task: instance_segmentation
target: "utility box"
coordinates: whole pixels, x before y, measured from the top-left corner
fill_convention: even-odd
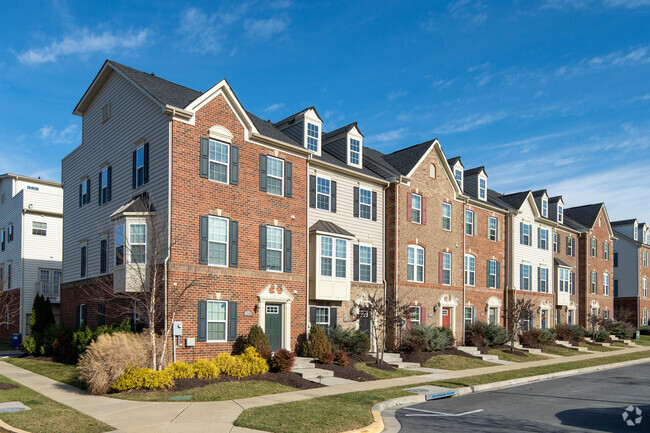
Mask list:
[[[172,336],[176,337],[177,336],[182,336],[182,322],[180,321],[174,321],[172,324]]]
[[[640,332],[638,329],[635,334],[636,334],[635,337],[636,340],[639,340],[640,338]]]
[[[22,334],[12,334],[11,341],[11,345],[12,349],[18,349],[20,346],[22,342]]]

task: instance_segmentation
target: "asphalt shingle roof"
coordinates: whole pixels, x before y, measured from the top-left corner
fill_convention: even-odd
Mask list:
[[[486,173],[487,174],[486,170],[485,170],[484,166],[480,166],[478,167],[473,168],[465,170],[464,171],[464,176],[466,177],[478,174],[482,171]]]
[[[390,154],[385,155],[384,158],[387,162],[402,174],[407,175],[420,160],[424,154],[431,146],[434,143],[435,139],[403,149],[397,151]]]
[[[264,120],[247,111],[248,115],[255,126],[262,135],[302,148],[300,144],[284,133],[275,127],[273,123]]]
[[[528,195],[530,191],[523,191],[509,194],[501,195],[497,198],[506,203],[511,207],[515,209],[519,209],[524,202]]]
[[[325,132],[322,134],[322,138],[323,142],[332,137],[334,137],[340,134],[349,132],[351,129],[357,126],[357,122],[354,122],[336,129],[330,132]]]
[[[568,216],[572,219],[585,226],[590,228],[593,227],[596,220],[601,209],[605,205],[602,203],[595,203],[597,204],[592,204],[569,208],[564,208],[564,215]]]
[[[452,167],[458,162],[460,161],[462,166],[461,156],[455,156],[457,157],[448,158],[447,161],[449,166]]]
[[[624,225],[633,224],[636,219],[628,219],[626,220],[612,221],[609,223],[613,226],[615,226]]]

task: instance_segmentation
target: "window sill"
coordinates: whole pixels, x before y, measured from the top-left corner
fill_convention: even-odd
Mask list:
[[[226,343],[229,341],[225,340],[206,340],[206,343]]]
[[[278,273],[282,273],[284,272],[280,270],[276,270],[266,269],[266,272]]]
[[[407,280],[407,282],[418,283],[422,284],[425,282],[423,281],[411,280]]]

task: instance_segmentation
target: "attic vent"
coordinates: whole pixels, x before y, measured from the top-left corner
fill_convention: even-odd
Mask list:
[[[104,105],[101,109],[102,123],[105,122],[110,118],[111,114],[111,105],[110,101]]]

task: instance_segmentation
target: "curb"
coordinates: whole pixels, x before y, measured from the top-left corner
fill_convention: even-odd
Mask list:
[[[381,433],[384,429],[384,424],[383,420],[379,411],[375,411],[374,406],[372,410],[373,422],[368,426],[357,429],[344,432],[342,433]]]

